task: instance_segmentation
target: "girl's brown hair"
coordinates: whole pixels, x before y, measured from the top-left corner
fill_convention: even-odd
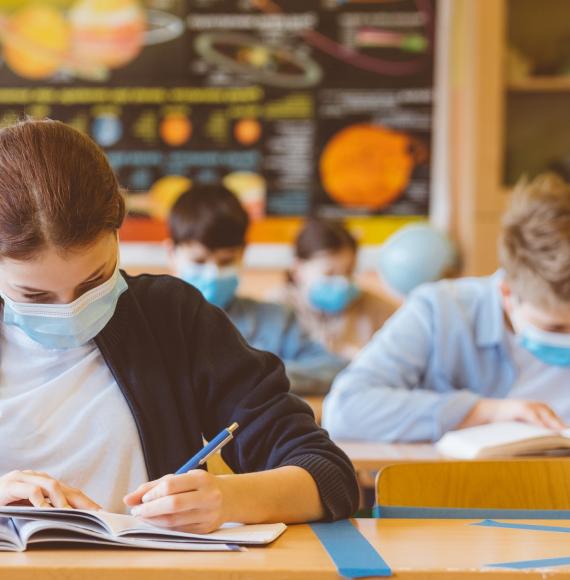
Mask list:
[[[88,245],[106,231],[115,231],[121,226],[125,213],[124,199],[116,178],[102,150],[86,135],[60,122],[51,120],[26,120],[0,130],[0,258],[28,259],[49,245],[63,251]]]

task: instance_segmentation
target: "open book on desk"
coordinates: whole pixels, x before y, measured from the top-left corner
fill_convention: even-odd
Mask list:
[[[70,509],[40,508],[14,506],[0,507],[0,551],[24,551],[29,545],[50,542],[99,544],[132,548],[142,548],[193,551],[237,551],[241,545],[262,545],[270,543],[282,534],[286,528],[285,524],[264,524],[252,525],[226,524],[219,529],[209,534],[195,534],[155,527],[131,516],[111,513]]]
[[[437,450],[445,456],[462,459],[491,458],[528,455],[570,454],[570,428],[560,432],[551,430],[547,428],[521,422],[498,422],[449,432],[444,435],[436,445]]]

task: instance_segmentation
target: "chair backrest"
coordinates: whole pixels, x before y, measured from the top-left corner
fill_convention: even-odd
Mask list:
[[[378,473],[376,481],[376,505],[384,506],[462,508],[528,509],[543,510],[570,510],[570,459],[522,459],[502,461],[441,462],[397,464],[386,467]]]

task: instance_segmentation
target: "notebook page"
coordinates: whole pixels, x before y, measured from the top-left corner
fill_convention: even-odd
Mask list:
[[[536,438],[549,437],[556,435],[554,431],[541,427],[520,422],[502,422],[478,426],[450,432],[444,435],[437,445],[437,449],[442,453],[450,456],[467,458],[476,456],[478,452],[493,447],[506,446]]]
[[[62,521],[52,518],[33,519],[13,518],[14,524],[24,544],[28,543],[30,538],[42,532],[49,531],[51,535],[68,532],[79,534],[83,534],[84,536],[105,538],[111,536],[102,527],[87,522],[75,523],[68,521]]]
[[[143,538],[147,536],[170,538],[177,538],[189,540],[201,540],[209,542],[217,542],[254,545],[255,544],[266,544],[272,542],[286,530],[286,525],[281,523],[273,524],[264,524],[246,525],[234,523],[226,523],[219,529],[208,534],[199,534],[184,532],[157,527],[132,516],[102,512],[97,512],[97,516],[104,521],[115,536],[126,537],[136,537]]]
[[[286,526],[282,523],[249,525],[235,524],[225,524],[219,529],[209,534],[196,534],[171,530],[154,526],[132,516],[101,511],[72,510],[65,510],[50,508],[39,508],[15,506],[0,507],[0,515],[10,515],[17,518],[39,519],[52,522],[58,529],[66,529],[83,528],[90,531],[100,533],[107,530],[111,537],[118,537],[143,538],[151,536],[156,539],[171,539],[201,540],[205,542],[211,542],[256,545],[262,545],[272,542],[286,530]]]
[[[143,538],[147,536],[157,537],[162,534],[166,538],[175,538],[212,543],[219,542],[224,542],[245,545],[264,545],[272,542],[285,532],[287,527],[284,523],[270,524],[255,524],[251,525],[233,524],[225,524],[219,529],[207,534],[196,534],[158,528],[149,524],[139,522],[137,529],[133,530],[125,530],[119,535],[122,537],[132,537]]]
[[[78,533],[51,530],[51,534],[46,530],[40,532],[30,538],[29,544],[60,543],[65,543],[112,546],[122,546],[131,548],[154,549],[184,551],[241,551],[246,549],[237,546],[223,543],[205,543],[189,542],[188,540],[175,542],[171,541],[164,541],[142,540],[122,538],[98,537],[82,536]]]
[[[121,545],[134,548],[175,550],[180,551],[240,551],[237,546],[224,543],[217,543],[170,538],[165,541],[164,537],[158,538],[118,538],[104,531],[102,527],[91,524],[87,521],[76,517],[77,524],[71,522],[69,517],[64,521],[45,517],[39,520],[18,518],[11,520],[6,518],[8,525],[13,525],[13,534],[17,544],[7,543],[5,548],[0,536],[0,549],[24,549],[27,544],[51,543],[58,542],[109,545]]]
[[[0,517],[0,550],[18,550],[23,548],[23,545],[16,528],[11,518],[5,517]]]
[[[58,527],[63,528],[68,525],[71,527],[75,526],[98,532],[111,533],[104,520],[99,517],[99,512],[75,509],[37,508],[29,506],[2,506],[0,509],[0,516],[10,516],[16,519],[52,522],[57,523]]]

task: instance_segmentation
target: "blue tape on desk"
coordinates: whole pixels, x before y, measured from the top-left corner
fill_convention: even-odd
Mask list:
[[[505,522],[498,522],[492,519],[489,519],[470,525],[486,527],[493,527],[524,530],[535,531],[570,533],[570,527],[556,526],[533,524],[524,524]]]
[[[505,522],[498,522],[490,519],[470,525],[478,526],[531,531],[540,531],[564,533],[570,533],[570,527],[545,525],[539,524],[529,524]],[[486,567],[499,568],[522,569],[532,569],[570,565],[570,557],[560,557],[554,558],[491,564]]]
[[[570,510],[537,510],[470,508],[431,508],[396,506],[375,506],[373,509],[373,517],[378,518],[407,519],[529,519],[555,520],[558,519],[570,520]]]
[[[570,557],[558,557],[554,558],[535,560],[521,561],[502,563],[490,564],[485,567],[498,568],[523,569],[531,569],[551,567],[570,565]]]
[[[375,576],[387,577],[392,575],[392,571],[388,565],[349,519],[331,523],[313,523],[311,527],[334,562],[340,575],[349,578],[361,578]]]

